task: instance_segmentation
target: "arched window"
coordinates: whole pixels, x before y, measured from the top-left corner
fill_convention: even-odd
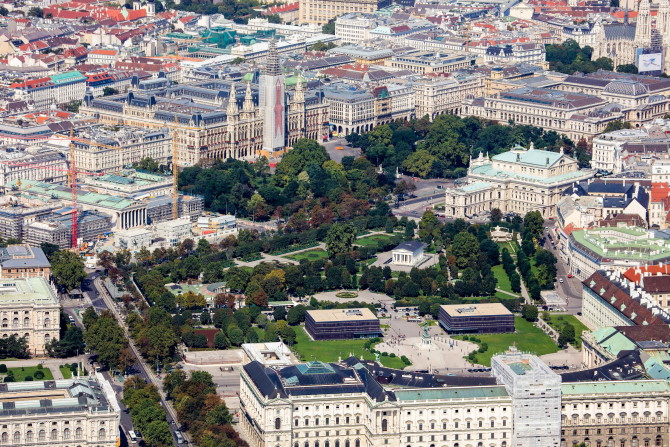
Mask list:
[[[15,430],[13,437],[13,442],[16,444],[20,443],[20,432],[16,431]]]
[[[318,440],[316,442],[315,440],[314,447],[319,447],[320,444]]]
[[[387,419],[383,419],[382,422],[382,431],[384,432],[388,431],[388,423]]]
[[[2,321],[2,326],[3,328],[7,328],[8,326],[8,320],[7,318],[3,318]]]
[[[103,440],[106,436],[106,430],[104,428],[100,428],[98,432],[98,436],[99,440]]]
[[[350,442],[347,438],[347,440],[345,440],[345,447],[350,447]]]
[[[63,439],[65,440],[69,440],[70,438],[70,430],[69,428],[65,428],[63,434]]]
[[[58,433],[57,429],[52,429],[51,432],[50,439],[53,440],[57,440],[58,438]]]
[[[360,439],[356,439],[355,442],[355,447],[360,447]]]
[[[24,327],[26,327],[30,326],[30,319],[27,317],[25,317],[24,320]]]
[[[304,442],[304,447],[309,447],[309,442],[307,441]]]
[[[340,441],[338,440],[336,440],[334,445],[336,446],[334,447],[340,447]]]
[[[19,320],[16,316],[14,319],[13,317],[13,327],[15,328],[19,326]]]
[[[75,438],[77,439],[81,439],[83,434],[82,429],[81,427],[77,427],[75,431]]]
[[[44,328],[49,328],[50,326],[50,320],[49,318],[45,318],[44,321]]]
[[[42,429],[38,433],[38,439],[39,441],[43,441],[46,440],[46,431]]]
[[[48,343],[50,340],[50,336],[48,333],[44,335],[44,339],[45,343]]]
[[[30,429],[26,434],[26,442],[33,442],[34,438],[34,435],[32,431]]]
[[[324,447],[330,447],[330,441],[326,440],[324,444]]]
[[[297,442],[295,442],[294,445],[294,447],[299,447],[299,443]]]

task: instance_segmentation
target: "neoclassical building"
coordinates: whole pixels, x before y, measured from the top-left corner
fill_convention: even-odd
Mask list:
[[[270,114],[261,105],[261,88],[248,77],[241,89],[235,82],[213,79],[197,83],[173,85],[165,77],[138,83],[138,88],[125,94],[96,98],[87,93],[80,112],[94,117],[104,124],[132,126],[142,128],[176,128],[177,136],[179,166],[192,166],[200,162],[231,158],[238,159],[254,159],[263,154],[271,158],[281,153],[302,137],[320,141],[328,137],[328,104],[319,97],[316,92],[304,90],[304,79],[297,82],[294,89],[284,92],[283,81],[275,87],[279,93]],[[281,152],[267,153],[264,138],[264,122],[269,119],[280,120],[272,126],[281,129],[284,136]],[[272,44],[269,59],[271,65],[277,64],[276,49]],[[269,65],[265,72],[278,73],[280,68]]]
[[[523,86],[499,92],[481,98],[470,97],[463,100],[463,106],[460,113],[465,116],[472,115],[483,119],[541,127],[567,136],[575,142],[583,138],[589,141],[595,136],[603,132],[609,122],[624,119],[621,106],[609,103],[605,98],[549,88],[539,88]]]
[[[3,305],[0,311],[0,336],[6,338],[12,335],[26,338],[30,354],[40,356],[46,355],[45,344],[53,340],[59,340],[60,324],[60,312],[55,287],[42,277],[2,279],[2,287],[0,291],[0,301]]]
[[[468,171],[469,184],[461,187],[446,189],[445,212],[447,217],[462,218],[469,217],[498,208],[504,213],[512,212],[522,215],[530,211],[540,211],[545,218],[556,215],[556,205],[560,200],[564,189],[574,182],[585,180],[594,177],[595,171],[588,169],[580,169],[577,161],[561,152],[553,152],[535,149],[532,144],[527,150],[519,145],[506,152],[489,158],[481,153],[477,159],[471,159]]]
[[[582,441],[593,447],[623,447],[668,446],[668,403],[670,399],[670,386],[666,380],[645,380],[644,370],[624,359],[617,359],[598,368],[559,375],[535,356],[513,350],[492,359],[492,376],[441,376],[389,369],[352,357],[340,363],[316,362],[273,368],[255,360],[241,368],[241,424],[251,447],[569,447]]]
[[[76,378],[61,380],[21,382],[0,385],[0,399],[2,403],[0,410],[0,444],[15,447],[46,445],[54,447],[113,447],[119,444],[120,409],[111,385],[99,374],[94,377]]]

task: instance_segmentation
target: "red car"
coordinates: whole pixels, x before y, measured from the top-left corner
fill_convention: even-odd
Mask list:
[[[573,275],[572,274],[568,274],[567,277],[569,278],[573,278]]]

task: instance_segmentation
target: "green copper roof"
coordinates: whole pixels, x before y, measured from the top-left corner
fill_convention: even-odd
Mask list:
[[[493,156],[493,160],[508,162],[517,162],[522,164],[538,166],[540,167],[551,166],[559,160],[562,156],[560,153],[536,149],[524,150],[520,150],[516,149]]]
[[[434,389],[396,390],[395,392],[396,398],[400,401],[431,400],[454,399],[492,398],[503,397],[508,397],[508,393],[503,386],[493,386],[489,387],[466,387],[468,388],[453,387]]]
[[[491,184],[487,182],[483,182],[479,181],[481,182],[475,182],[464,186],[460,188],[462,191],[467,192],[473,192],[486,189],[492,186],[491,185]]]
[[[306,83],[306,80],[303,78],[299,76],[293,76],[285,78],[285,82],[286,86],[293,86],[297,84],[298,80],[299,78],[304,85]]]
[[[589,382],[562,384],[562,395],[610,394],[608,393],[644,393],[648,394],[666,392],[670,391],[670,385],[667,381],[653,380],[640,380],[636,381],[620,381],[598,382]]]
[[[592,171],[586,170],[579,170],[555,176],[539,176],[522,173],[494,169],[492,163],[486,163],[486,164],[472,168],[471,172],[474,174],[499,178],[514,178],[523,181],[544,184],[561,183],[569,181],[575,181],[592,177]]]
[[[615,259],[625,259],[652,262],[670,257],[670,241],[663,239],[651,237],[647,230],[634,227],[605,227],[586,230],[579,230],[572,232],[571,236],[577,242],[602,258]],[[615,233],[620,233],[627,237],[617,237]]]
[[[71,82],[80,80],[84,80],[87,78],[79,72],[80,71],[73,71],[62,73],[57,74],[50,77],[52,81],[56,84]]]

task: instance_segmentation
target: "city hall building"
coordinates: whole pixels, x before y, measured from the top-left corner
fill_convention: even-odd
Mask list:
[[[668,404],[670,400],[670,386],[666,380],[647,380],[639,356],[620,358],[594,369],[558,374],[549,368],[536,356],[519,352],[512,347],[509,352],[492,358],[492,376],[435,375],[390,369],[351,357],[340,363],[311,362],[303,364],[271,368],[258,361],[252,361],[241,368],[240,400],[241,404],[240,428],[245,431],[251,447],[569,447],[582,442],[593,447],[617,447],[668,446]]]
[[[305,326],[306,330],[313,339],[318,340],[365,338],[370,338],[380,336],[381,332],[379,320],[368,308],[358,308],[356,309],[338,309],[310,310],[306,312],[305,319]]]
[[[504,213],[512,212],[522,215],[530,211],[540,211],[545,219],[556,214],[556,205],[560,200],[565,189],[574,182],[590,179],[595,175],[595,171],[590,169],[580,169],[577,160],[566,155],[561,151],[557,152],[535,149],[532,145],[527,149],[517,145],[509,151],[491,157],[485,156],[481,153],[477,159],[471,159],[468,171],[469,184],[461,187],[447,189],[445,213],[447,218],[467,218],[498,208]]]

